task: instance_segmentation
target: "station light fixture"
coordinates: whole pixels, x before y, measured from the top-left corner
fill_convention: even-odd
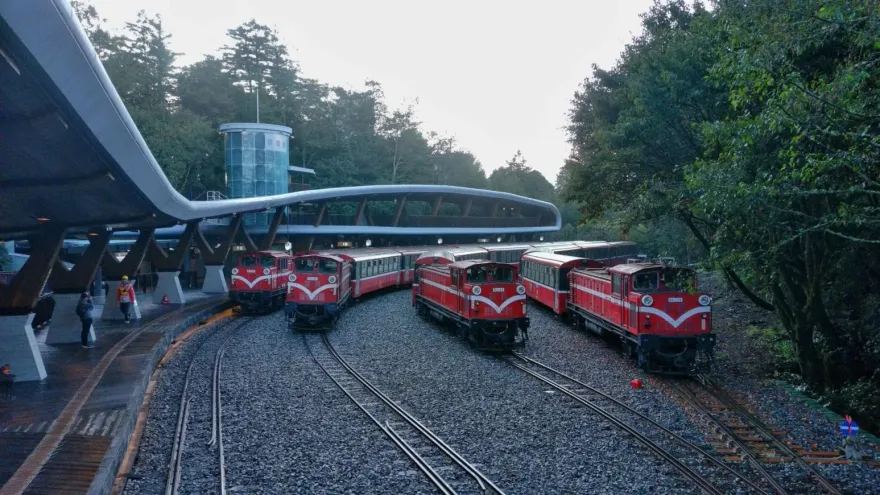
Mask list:
[[[372,246],[372,242],[371,239],[366,239],[365,244],[366,247],[370,247]]]
[[[543,242],[544,240],[544,236],[540,236],[539,239],[540,242]]]
[[[36,220],[41,223],[45,223],[50,221],[50,219],[46,217],[37,217]]]
[[[498,236],[500,237],[496,237],[498,238],[496,239],[499,244],[502,240],[502,237]]]
[[[284,247],[286,251],[290,251],[292,248],[292,244],[290,241],[286,241],[288,242],[285,242]]]
[[[443,243],[443,239],[442,238],[438,238],[437,241],[438,245],[442,244]]]
[[[93,237],[100,235],[96,232],[90,232],[89,231],[88,236]]]

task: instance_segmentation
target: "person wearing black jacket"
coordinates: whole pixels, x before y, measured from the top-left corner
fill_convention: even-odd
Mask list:
[[[81,295],[81,298],[76,307],[76,312],[82,322],[81,345],[85,348],[89,348],[93,347],[89,343],[89,335],[93,321],[92,313],[94,308],[93,307],[92,299],[89,293],[86,292]]]

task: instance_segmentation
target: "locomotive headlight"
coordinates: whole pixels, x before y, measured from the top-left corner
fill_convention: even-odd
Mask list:
[[[472,289],[472,293],[475,295],[479,296],[480,295],[482,291],[480,286],[474,286]]]
[[[516,292],[521,295],[525,294],[526,292],[526,290],[524,286],[522,285],[518,285],[516,289]]]
[[[270,273],[270,269],[268,268],[264,268],[263,273],[265,275],[269,275]]]
[[[239,272],[240,271],[236,268],[233,268],[231,271],[231,272],[233,275],[237,275]]]
[[[698,299],[699,304],[703,306],[707,306],[711,303],[711,299],[712,298],[707,295],[701,295]]]
[[[291,274],[290,276],[289,274],[288,280],[291,282],[295,282],[296,280],[296,276],[295,274]]]
[[[332,284],[337,282],[337,277],[332,275],[328,277],[328,282]]]
[[[649,295],[644,295],[641,299],[642,304],[645,306],[650,306],[654,303],[653,298]]]

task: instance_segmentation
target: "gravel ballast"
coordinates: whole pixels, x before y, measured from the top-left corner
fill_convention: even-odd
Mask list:
[[[466,343],[435,322],[421,320],[411,306],[408,290],[369,297],[349,307],[328,337],[349,363],[477,467],[507,493],[699,493],[689,480],[618,429],[494,355],[473,351]],[[314,363],[301,336],[288,331],[282,313],[260,317],[230,338],[223,363],[222,382],[224,437],[228,492],[237,493],[437,493],[435,489],[414,465]],[[660,380],[640,371],[614,345],[559,321],[550,310],[531,306],[531,338],[523,353],[606,392],[709,451],[704,436],[715,433]],[[231,326],[204,329],[181,346],[162,371],[150,405],[149,418],[125,493],[163,493],[184,375],[199,344],[212,338],[199,353],[196,366],[204,373],[189,386],[200,398],[192,402],[191,439],[202,443],[210,422],[210,375],[215,351]],[[809,408],[777,384],[750,377],[728,386],[734,366],[723,366],[715,378],[769,424],[788,431],[797,443],[833,451],[840,443],[824,414]],[[817,467],[847,493],[880,493],[880,470],[864,465]],[[199,446],[183,463],[198,464],[189,473],[185,467],[182,493],[214,493],[214,464],[199,461],[214,452]],[[795,465],[769,466],[770,470],[790,483],[807,482]],[[732,493],[743,491],[721,481],[732,477],[712,474],[716,469],[705,464],[695,466]],[[637,391],[628,385],[633,378],[642,378],[645,387]]]
[[[356,368],[368,370],[375,383],[416,416],[429,422],[432,428],[471,462],[480,464],[482,471],[507,493],[698,493],[673,468],[645,452],[643,448],[610,425],[598,421],[582,409],[496,357],[471,350],[466,343],[434,323],[417,319],[405,291],[376,297],[350,308],[329,338],[337,348]],[[544,339],[539,320],[530,332],[532,342]]]

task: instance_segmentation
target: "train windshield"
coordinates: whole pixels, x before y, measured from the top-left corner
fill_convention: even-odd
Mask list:
[[[267,268],[275,267],[274,266],[274,258],[267,256],[260,258],[260,263],[262,267]]]
[[[315,264],[315,260],[312,258],[300,258],[295,260],[295,271],[298,273],[310,273],[314,272]]]
[[[255,256],[249,256],[251,255],[242,257],[241,262],[241,266],[246,267],[253,267],[257,266],[257,257]]]
[[[497,265],[482,265],[474,267],[467,268],[467,283],[503,282],[514,282],[514,268],[511,266]]]
[[[319,263],[319,273],[326,274],[335,274],[337,271],[337,266],[338,266],[337,262],[329,260],[321,260]]]
[[[641,273],[636,273],[633,278],[633,290],[640,292],[651,292],[659,289],[659,272],[643,272]]]

